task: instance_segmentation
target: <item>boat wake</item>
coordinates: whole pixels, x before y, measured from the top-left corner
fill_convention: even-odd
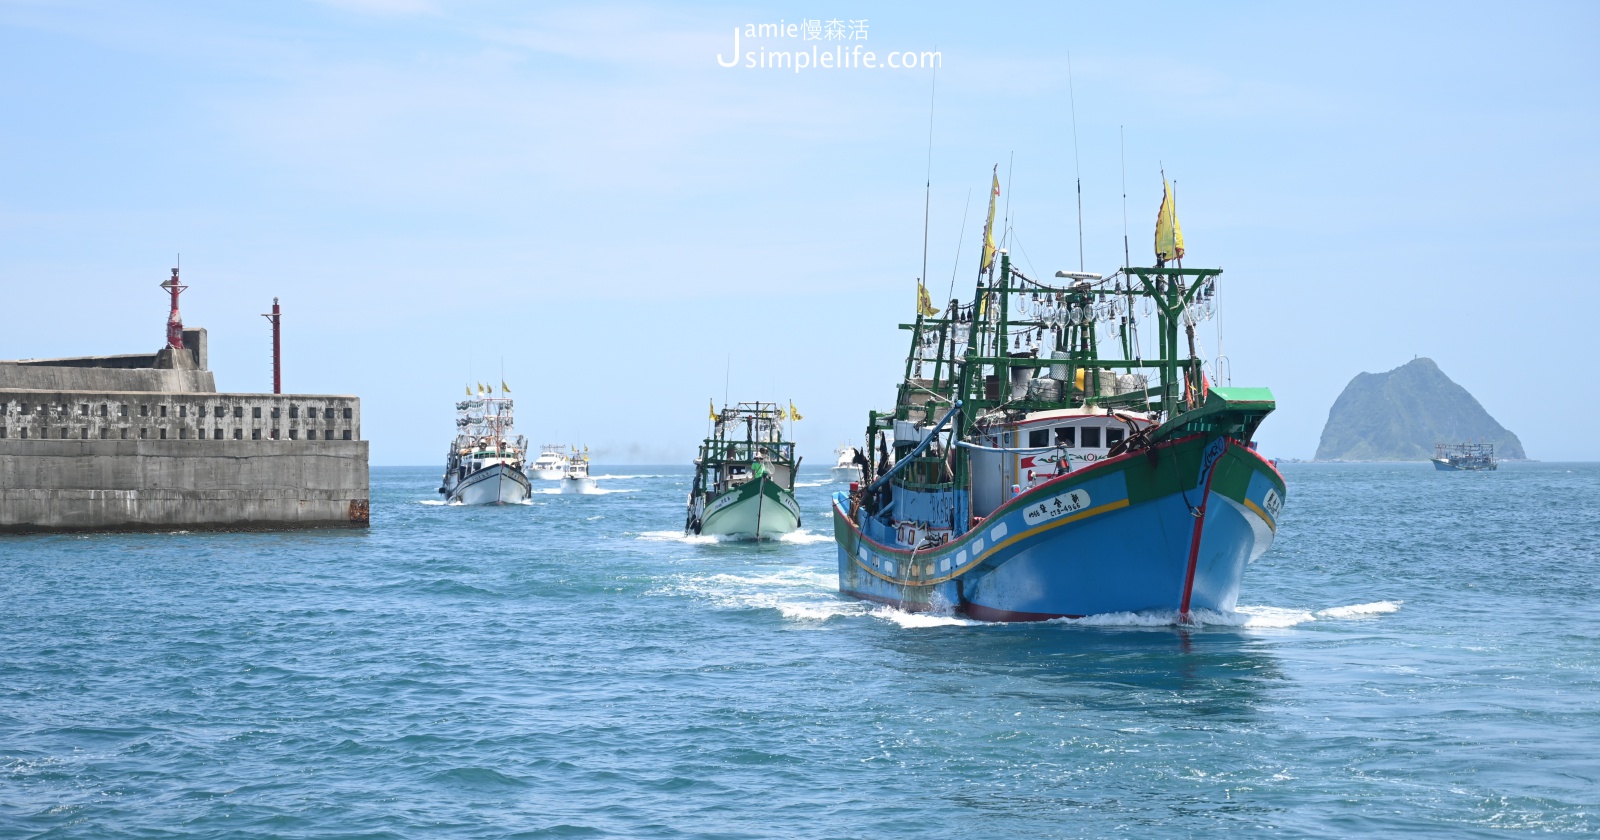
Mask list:
[[[652,479],[674,477],[665,475],[616,475],[605,474],[601,475],[593,475],[590,477],[598,480],[602,479],[617,480]]]
[[[1191,626],[1235,627],[1250,629],[1284,629],[1320,620],[1360,619],[1399,611],[1402,601],[1381,601],[1365,604],[1351,605],[1312,611],[1266,606],[1242,606],[1231,612],[1201,610],[1191,611]],[[1051,623],[1104,627],[1152,627],[1177,626],[1181,624],[1178,611],[1153,611],[1134,613],[1108,613],[1075,618],[1054,619]]]
[[[820,487],[832,483],[832,480],[821,480],[823,481],[807,482],[802,482],[798,481],[793,484],[794,488],[801,488]]]
[[[833,534],[824,534],[814,533],[804,529],[800,529],[778,537],[776,541],[801,545],[808,545],[820,543],[831,543],[834,539]]]
[[[718,608],[734,610],[775,610],[786,620],[813,623],[820,623],[839,616],[864,616],[875,610],[875,605],[840,597],[836,590],[836,575],[809,568],[791,568],[753,574],[678,575],[666,580],[657,590],[658,594],[686,596],[706,601]]]
[[[533,492],[546,495],[565,495],[578,496],[583,495],[587,496],[634,493],[641,492],[636,488],[629,489],[615,488],[605,488],[597,487],[582,493],[564,493],[560,487],[555,488],[541,488]]]
[[[417,504],[428,506],[467,507],[471,506],[459,501],[431,500],[416,500]],[[525,499],[517,502],[507,502],[506,505],[520,505],[527,506],[535,504],[531,499]],[[492,507],[495,505],[480,505],[483,507]]]
[[[709,545],[733,541],[732,539],[715,535],[699,535],[687,534],[681,531],[646,531],[638,534],[636,539],[658,542],[675,542],[698,545]]]

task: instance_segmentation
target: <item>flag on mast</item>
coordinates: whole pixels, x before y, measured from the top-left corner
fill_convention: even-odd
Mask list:
[[[924,283],[919,279],[918,284],[918,301],[917,305],[919,315],[927,317],[938,315],[941,311],[932,305],[931,298]]]
[[[473,393],[470,384],[465,386],[464,385],[465,393],[469,398],[473,396]]]
[[[789,402],[789,411],[790,419],[794,421],[798,421],[803,419],[802,414],[801,416],[791,399]]]
[[[714,401],[708,399],[709,413],[709,419],[712,421],[716,421],[719,419],[714,407]]]
[[[503,393],[511,393],[510,389],[504,380],[502,380],[501,389]]]
[[[1170,186],[1163,174],[1164,194],[1158,217],[1155,235],[1155,253],[1158,260],[1162,262],[1181,259],[1184,255],[1184,242],[1180,224],[1176,215],[1175,199]]]
[[[1000,185],[998,180],[997,163],[994,168],[991,196],[989,204],[987,220],[985,229],[980,272],[988,270],[992,263],[996,246],[994,236],[993,224],[996,210],[996,201],[1000,194]]]

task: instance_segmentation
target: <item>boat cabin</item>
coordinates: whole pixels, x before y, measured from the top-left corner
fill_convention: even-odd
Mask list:
[[[1107,457],[1110,451],[1136,430],[1154,425],[1146,415],[1130,412],[1109,413],[1101,409],[1070,408],[1030,413],[1018,421],[1000,426],[990,433],[975,435],[973,442],[978,446],[971,453],[972,511],[975,516],[986,516],[1014,495],[1072,470]]]

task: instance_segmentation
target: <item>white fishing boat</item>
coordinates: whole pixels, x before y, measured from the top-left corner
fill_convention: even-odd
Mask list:
[[[527,470],[528,478],[537,480],[558,481],[564,477],[567,465],[566,447],[559,444],[545,444],[541,448],[538,458],[529,464]]]
[[[457,434],[451,446],[444,475],[438,492],[445,496],[446,502],[471,505],[524,503],[530,497],[530,484],[524,472],[526,444],[522,437],[513,435],[513,402],[509,397],[491,397],[492,389],[480,388],[478,395],[457,403]]]
[[[862,476],[861,467],[855,460],[858,454],[858,450],[848,445],[841,445],[836,451],[838,459],[831,471],[833,481],[841,483],[859,482]]]
[[[597,482],[589,475],[589,460],[586,446],[581,452],[575,449],[567,458],[561,483],[560,491],[564,494],[590,494],[595,492],[597,488]]]

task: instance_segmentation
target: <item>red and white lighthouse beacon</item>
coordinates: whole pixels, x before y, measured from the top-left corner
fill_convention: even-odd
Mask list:
[[[167,347],[179,350],[184,349],[183,338],[183,326],[179,306],[179,295],[189,287],[180,283],[178,267],[171,270],[171,277],[159,286],[170,291],[171,301],[171,308],[167,326]]]

